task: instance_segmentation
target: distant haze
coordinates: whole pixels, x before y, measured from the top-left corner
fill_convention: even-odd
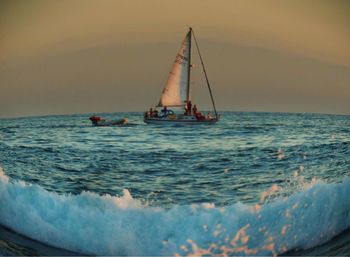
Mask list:
[[[280,1],[183,0],[175,1],[160,0],[136,1],[109,0],[93,1],[88,0],[60,1],[49,0],[5,1],[0,2],[0,117],[11,117],[33,115],[101,112],[142,111],[157,103],[176,54],[189,26],[193,27],[200,45],[218,109],[237,111],[306,112],[350,114],[350,5],[348,1],[307,1],[302,0]],[[202,110],[212,108],[198,59],[194,50],[192,85],[194,100]]]

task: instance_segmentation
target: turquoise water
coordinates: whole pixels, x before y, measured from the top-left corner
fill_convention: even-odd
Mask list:
[[[350,227],[350,202],[346,193],[350,191],[350,116],[307,114],[224,112],[220,122],[215,125],[183,126],[160,126],[143,124],[141,113],[100,114],[105,117],[128,117],[131,124],[120,127],[92,127],[87,115],[50,116],[12,119],[2,119],[0,126],[0,165],[4,171],[0,185],[0,223],[18,233],[45,243],[76,252],[89,254],[138,255],[173,255],[177,253],[185,255],[194,251],[191,245],[192,240],[200,249],[209,249],[211,242],[221,246],[209,250],[218,253],[230,248],[232,254],[279,254],[301,248],[306,249],[322,244]],[[241,230],[251,240],[241,239],[236,245],[224,239],[234,237]],[[245,246],[256,251],[244,251],[237,246]],[[88,235],[94,238],[93,244],[89,240]],[[235,247],[243,252],[232,252]],[[308,238],[307,244],[303,238]]]

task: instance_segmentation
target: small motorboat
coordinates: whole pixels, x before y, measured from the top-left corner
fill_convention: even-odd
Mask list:
[[[123,125],[129,122],[127,118],[123,118],[118,120],[107,120],[102,118],[98,116],[92,116],[89,118],[91,121],[93,126],[118,126]]]

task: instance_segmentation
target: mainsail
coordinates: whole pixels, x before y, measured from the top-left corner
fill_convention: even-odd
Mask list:
[[[188,99],[189,95],[189,85],[191,49],[191,28],[186,36],[176,57],[173,66],[171,70],[166,84],[163,90],[158,106],[183,106]]]

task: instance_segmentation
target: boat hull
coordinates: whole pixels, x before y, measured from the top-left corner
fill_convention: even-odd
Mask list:
[[[101,120],[94,123],[93,121],[92,125],[95,126],[118,126],[123,125],[127,123],[128,123],[128,119],[126,118],[122,118],[124,119],[116,120]]]
[[[145,117],[144,122],[148,124],[165,125],[191,125],[208,124],[206,125],[214,124],[219,120],[217,119],[204,120],[190,119],[173,119],[155,118],[146,118]]]

